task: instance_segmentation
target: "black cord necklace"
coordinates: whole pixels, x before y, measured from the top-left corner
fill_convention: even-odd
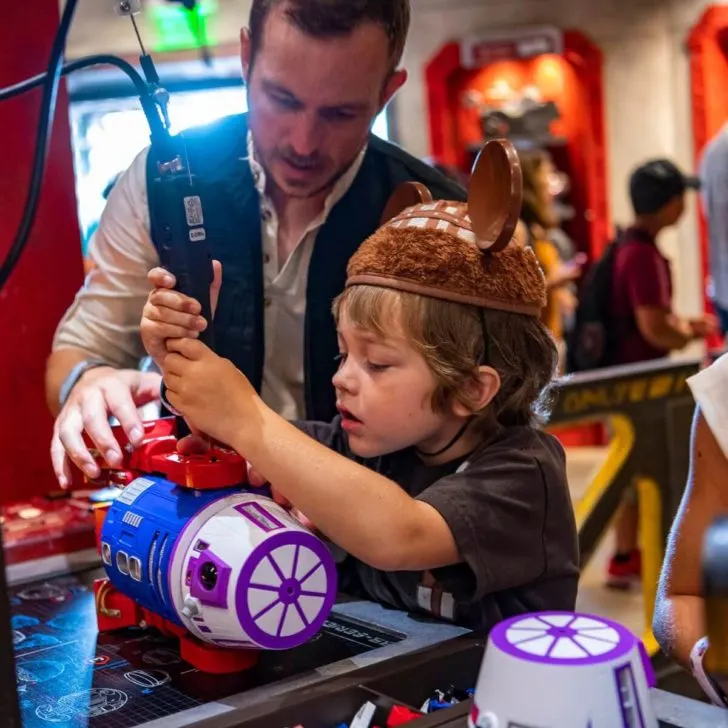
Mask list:
[[[436,452],[432,453],[425,452],[415,446],[415,451],[419,454],[426,457],[436,457],[441,455],[450,449],[461,439],[472,420],[468,419],[464,424],[460,430],[456,434],[451,441],[442,448]]]

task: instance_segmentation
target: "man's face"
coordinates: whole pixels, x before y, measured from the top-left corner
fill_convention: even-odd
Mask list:
[[[365,23],[347,36],[321,39],[309,36],[293,25],[285,16],[283,5],[271,11],[265,23],[262,41],[251,64],[250,42],[246,31],[241,35],[243,67],[248,86],[249,122],[255,141],[256,153],[271,182],[289,197],[308,198],[328,190],[350,166],[365,143],[374,118],[407,77],[403,70],[391,76],[388,38],[383,29],[374,23]]]

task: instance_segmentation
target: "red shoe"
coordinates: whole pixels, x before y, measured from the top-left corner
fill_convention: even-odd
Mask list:
[[[609,588],[626,590],[640,583],[642,574],[641,553],[640,549],[635,549],[629,555],[628,560],[617,559],[616,555],[612,557],[609,564],[606,584]]]

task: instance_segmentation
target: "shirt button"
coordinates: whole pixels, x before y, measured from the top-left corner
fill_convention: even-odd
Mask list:
[[[272,215],[269,209],[263,209],[261,212],[261,216],[263,221],[267,222],[271,219]]]
[[[265,308],[269,308],[271,304],[271,299],[267,297],[265,298],[264,299],[264,304]]]
[[[265,264],[269,264],[271,260],[271,256],[269,254],[265,254],[264,257],[264,262]]]

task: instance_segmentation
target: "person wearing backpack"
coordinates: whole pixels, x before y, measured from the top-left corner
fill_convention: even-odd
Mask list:
[[[612,351],[610,364],[621,365],[663,358],[673,351],[682,349],[692,341],[704,339],[718,330],[718,321],[713,315],[706,315],[696,318],[682,318],[672,310],[673,286],[670,265],[657,246],[657,238],[662,231],[676,225],[684,214],[686,191],[700,187],[699,180],[685,175],[671,161],[660,159],[647,162],[634,170],[629,182],[629,192],[634,214],[633,223],[623,231],[611,250],[610,292],[608,316],[611,320]],[[615,551],[608,568],[607,584],[612,587],[627,588],[641,576],[641,556],[638,546],[638,504],[633,491],[625,499],[615,521]]]

